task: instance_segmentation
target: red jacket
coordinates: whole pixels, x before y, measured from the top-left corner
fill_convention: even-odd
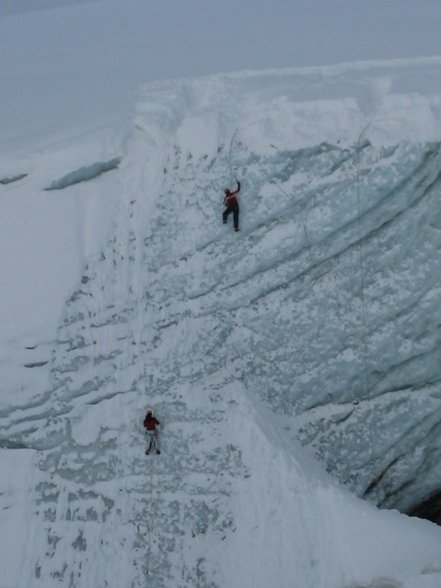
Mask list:
[[[238,204],[238,202],[236,196],[240,191],[240,183],[241,182],[237,181],[237,188],[234,192],[230,192],[229,189],[225,190],[224,203],[227,206],[233,206]]]
[[[154,430],[156,429],[156,425],[158,425],[161,423],[152,415],[146,415],[146,416],[143,423],[144,427],[148,430]]]

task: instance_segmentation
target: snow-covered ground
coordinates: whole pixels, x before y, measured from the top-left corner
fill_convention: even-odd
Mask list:
[[[48,57],[35,73],[35,105],[42,118],[19,116],[30,95],[14,105],[11,95],[30,84],[19,55],[9,55],[0,166],[0,272],[2,276],[0,362],[0,588],[120,586],[142,587],[437,588],[441,585],[441,530],[437,525],[371,504],[409,512],[438,493],[441,408],[439,346],[441,215],[441,57],[398,59],[290,69],[263,70],[148,83],[132,98],[133,85],[141,72],[135,67],[122,78],[120,94],[105,101],[106,85],[95,76],[102,57],[74,76],[81,52],[68,61],[53,39],[35,52]],[[0,25],[7,38],[28,27],[36,39],[48,24],[61,35],[62,15],[70,14],[73,32],[104,13],[107,29],[114,18],[102,2],[84,2],[57,11],[24,13],[26,3],[4,6]],[[236,175],[241,181],[241,232],[221,224],[223,188],[234,187]],[[145,457],[142,418],[151,405],[161,421],[162,456]],[[67,97],[80,78],[94,80],[101,93],[86,111],[87,92],[76,90],[73,103],[37,94],[57,80]],[[65,69],[73,75],[69,83],[59,73]]]

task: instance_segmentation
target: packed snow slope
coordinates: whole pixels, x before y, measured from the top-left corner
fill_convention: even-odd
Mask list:
[[[441,404],[439,348],[441,213],[440,199],[441,57],[410,62],[351,64],[334,67],[237,74],[146,85],[129,128],[123,136],[111,129],[59,141],[41,151],[6,159],[1,174],[2,246],[12,253],[0,269],[17,290],[2,305],[5,329],[1,344],[0,466],[1,588],[67,587],[230,588],[438,588],[441,584],[441,529],[432,523],[377,507],[354,496],[358,494],[381,506],[409,512],[423,508],[433,516],[441,484],[439,469]],[[235,176],[241,180],[241,232],[221,223],[223,188],[234,187]],[[153,406],[162,425],[162,455],[145,457],[142,420],[147,407]]]

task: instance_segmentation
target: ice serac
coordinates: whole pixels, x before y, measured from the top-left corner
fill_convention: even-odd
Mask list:
[[[107,240],[87,263],[64,307],[49,363],[28,371],[47,370],[48,384],[39,396],[22,390],[19,402],[5,402],[0,415],[2,452],[15,453],[22,467],[0,488],[0,502],[20,523],[16,544],[25,543],[23,561],[12,558],[4,581],[22,586],[194,588],[257,587],[347,588],[380,586],[437,588],[441,579],[439,553],[441,530],[431,523],[376,509],[337,485],[336,477],[356,493],[382,506],[413,512],[439,494],[441,481],[437,468],[441,409],[439,327],[441,221],[440,142],[441,91],[423,94],[411,86],[415,63],[240,74],[146,86],[130,134],[121,147],[123,165],[112,171],[122,191]],[[233,184],[235,175],[241,180],[241,232],[221,224],[222,189]],[[162,425],[162,456],[146,458],[141,423],[147,406],[154,406]],[[429,60],[418,63],[418,84],[431,80],[441,61]],[[326,475],[310,456],[314,451],[332,476]],[[83,185],[89,196],[103,177]],[[15,493],[25,480],[31,494]]]

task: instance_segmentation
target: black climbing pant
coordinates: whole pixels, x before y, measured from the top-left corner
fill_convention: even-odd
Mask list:
[[[224,225],[227,221],[228,214],[229,215],[232,211],[233,215],[233,217],[234,227],[237,231],[239,227],[239,206],[237,202],[233,204],[229,204],[224,210],[222,216]]]

